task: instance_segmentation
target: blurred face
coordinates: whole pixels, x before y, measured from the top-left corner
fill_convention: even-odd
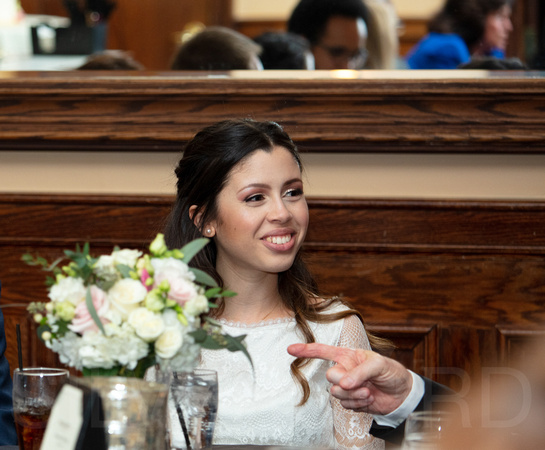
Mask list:
[[[304,240],[308,224],[308,208],[304,195],[300,169],[291,153],[282,147],[276,147],[270,152],[257,150],[233,169],[225,186],[218,196],[218,219],[210,223],[215,229],[215,242],[218,250],[216,268],[223,277],[229,272],[238,274],[267,273],[277,274],[290,268]]]
[[[322,37],[312,48],[315,60],[316,69],[321,70],[350,69],[361,69],[365,63],[366,55],[367,28],[363,18],[351,18],[340,16],[333,16],[328,20]]]
[[[487,49],[494,48],[505,50],[508,40],[509,35],[513,28],[511,20],[511,8],[509,5],[505,5],[497,11],[489,14],[486,18],[485,25],[485,31],[483,41],[484,44]]]

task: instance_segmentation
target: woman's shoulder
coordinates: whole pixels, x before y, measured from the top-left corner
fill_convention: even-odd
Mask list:
[[[347,300],[337,296],[327,298],[323,297],[317,297],[311,300],[314,305],[321,313],[330,314],[336,313],[338,312],[349,311],[354,309]]]

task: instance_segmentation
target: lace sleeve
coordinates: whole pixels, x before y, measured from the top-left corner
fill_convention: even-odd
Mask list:
[[[339,400],[331,396],[331,401],[333,409],[336,446],[337,449],[353,449],[380,450],[384,449],[384,441],[374,437],[368,433],[373,419],[371,415],[364,413],[359,413],[343,408]],[[339,340],[338,346],[351,348],[370,349],[369,341],[362,323],[356,316],[350,316],[345,319]]]

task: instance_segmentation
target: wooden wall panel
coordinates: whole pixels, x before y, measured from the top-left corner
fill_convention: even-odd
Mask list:
[[[466,376],[477,376],[482,368],[512,361],[529,338],[545,333],[545,202],[441,201],[422,201],[357,199],[351,200],[310,198],[309,202],[311,225],[305,246],[307,259],[325,293],[344,295],[361,311],[370,330],[393,340],[398,346],[393,356],[415,370],[455,387],[462,385]],[[47,299],[43,272],[22,263],[19,257],[27,251],[38,252],[50,260],[59,256],[64,248],[73,248],[76,242],[89,241],[94,254],[110,252],[114,245],[143,248],[161,227],[170,207],[172,197],[55,195],[20,195],[0,194],[0,277],[2,281],[2,305],[21,304]],[[23,307],[10,306],[5,309],[8,357],[12,366],[16,364],[15,323],[22,323],[26,363],[56,364],[54,357],[36,339]]]
[[[512,74],[488,78],[467,78],[467,71],[449,71],[445,78],[418,73],[363,71],[350,74],[358,78],[335,79],[333,74],[320,74],[320,78],[308,71],[292,72],[289,78],[272,78],[265,73],[242,74],[238,72],[210,77],[188,74],[166,75],[158,73],[92,74],[46,73],[37,75],[31,72],[5,75],[0,84],[0,150],[179,151],[183,143],[204,127],[220,120],[236,117],[250,117],[260,120],[273,120],[282,123],[303,152],[481,153],[486,154],[515,153],[545,153],[545,79],[526,74]]]

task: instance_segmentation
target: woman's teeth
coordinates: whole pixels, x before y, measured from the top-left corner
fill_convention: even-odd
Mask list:
[[[291,241],[292,236],[290,235],[286,235],[284,236],[270,236],[266,238],[266,241],[276,244],[285,244]]]

